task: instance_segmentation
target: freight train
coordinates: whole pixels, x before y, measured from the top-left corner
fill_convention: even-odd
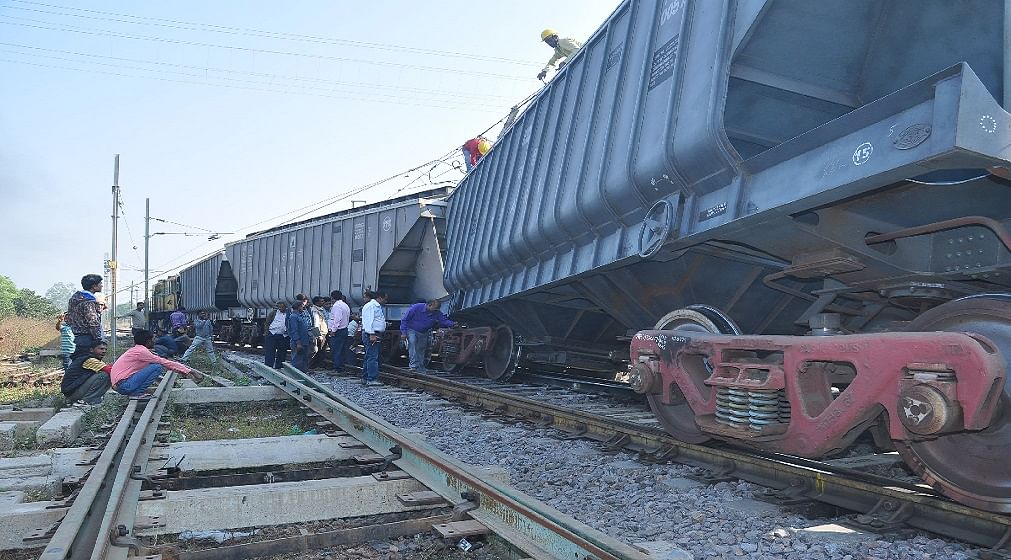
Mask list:
[[[440,348],[445,363],[483,365],[486,376],[503,381],[524,368],[623,378],[646,398],[665,429],[688,443],[722,440],[815,459],[838,453],[866,433],[882,446],[893,446],[926,481],[954,499],[990,511],[1011,513],[1011,393],[1006,382],[1011,351],[1011,114],[1011,61],[1005,45],[1011,24],[1005,3],[977,0],[811,2],[807,0],[630,0],[622,3],[451,193],[418,195],[256,234],[226,247],[214,273],[214,311],[234,313],[217,305],[225,261],[243,317],[227,316],[250,341],[262,331],[261,312],[275,300],[340,288],[357,298],[369,286],[395,289],[397,304],[445,295],[453,315],[469,326],[447,333]]]
[[[292,302],[296,294],[329,295],[332,290],[342,290],[352,308],[363,305],[365,291],[382,288],[388,293],[387,318],[396,323],[411,304],[430,299],[446,299],[442,280],[445,240],[445,206],[450,189],[442,187],[338,212],[254,233],[181,270],[179,274],[158,282],[154,287],[151,320],[155,328],[166,328],[169,313],[182,306],[190,316],[206,310],[214,321],[216,338],[233,344],[260,346],[266,329],[265,318],[276,302]],[[397,329],[391,329],[383,344],[384,355],[389,359],[397,356],[400,348]]]

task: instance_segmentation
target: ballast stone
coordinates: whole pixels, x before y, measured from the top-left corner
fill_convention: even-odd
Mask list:
[[[690,553],[680,548],[673,543],[665,541],[647,541],[643,542],[634,543],[635,547],[643,552],[647,553],[652,560],[694,560],[694,556]]]

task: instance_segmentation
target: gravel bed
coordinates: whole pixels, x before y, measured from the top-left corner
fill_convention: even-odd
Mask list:
[[[929,559],[966,560],[972,557],[972,547],[911,531],[906,537],[883,535],[843,535],[812,532],[804,529],[835,522],[831,517],[806,517],[798,512],[751,500],[751,495],[760,487],[746,482],[723,482],[705,487],[684,479],[692,468],[681,465],[650,465],[637,462],[631,453],[607,454],[590,441],[559,439],[555,430],[491,420],[440,399],[385,386],[362,387],[355,378],[318,376],[319,380],[331,383],[336,391],[401,428],[418,431],[439,449],[470,464],[497,465],[508,470],[513,486],[603,532],[630,543],[661,541],[674,544],[692,555],[666,555],[657,558],[706,560],[727,558],[821,560],[893,559],[898,560]]]

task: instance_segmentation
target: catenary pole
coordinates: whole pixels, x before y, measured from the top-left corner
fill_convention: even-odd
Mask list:
[[[150,292],[149,287],[149,252],[150,230],[150,198],[146,198],[145,205],[144,262],[144,295],[142,299],[146,305],[146,311],[149,315],[151,311],[151,307],[149,303]]]
[[[112,233],[112,244],[111,257],[109,262],[111,291],[109,300],[110,322],[110,348],[113,356],[116,356],[117,348],[116,307],[117,303],[118,239],[119,200],[120,196],[119,179],[120,155],[115,153],[114,166],[114,179],[112,188],[113,198]]]

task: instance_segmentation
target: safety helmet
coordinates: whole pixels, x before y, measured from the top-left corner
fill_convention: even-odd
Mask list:
[[[557,35],[557,32],[550,28],[547,28],[542,31],[541,36],[541,40],[543,40],[550,36],[555,35]]]
[[[485,139],[481,139],[478,144],[478,149],[479,153],[483,156],[489,151],[491,147],[491,143]]]

